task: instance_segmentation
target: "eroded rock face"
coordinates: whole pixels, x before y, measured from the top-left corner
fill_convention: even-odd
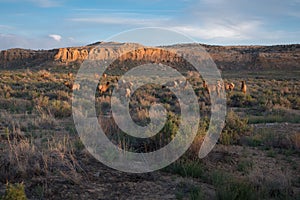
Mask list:
[[[59,61],[65,63],[67,63],[77,61],[82,61],[87,58],[89,53],[89,49],[83,48],[60,48],[57,53],[54,57],[55,62],[56,61]]]
[[[181,62],[180,57],[173,53],[171,49],[180,49],[184,48],[191,49],[196,45],[194,44],[175,45],[167,47],[168,51],[164,51],[160,49],[149,48],[145,48],[137,44],[127,43],[118,43],[110,42],[108,43],[99,43],[92,45],[81,47],[64,48],[49,50],[37,50],[39,51],[20,49],[13,49],[1,51],[0,56],[0,68],[19,68],[35,66],[41,66],[46,63],[67,65],[71,63],[78,62],[80,63],[89,57],[91,59],[105,59],[110,58],[113,56],[119,57],[120,61],[131,59],[132,60],[144,60],[154,62]],[[257,46],[215,46],[203,45],[204,48],[210,55],[221,70],[242,70],[265,69],[291,69],[300,68],[300,45]],[[124,52],[131,50],[134,46],[138,50],[124,54]],[[101,44],[101,48],[94,49],[97,44]],[[93,54],[88,55],[91,51],[95,53]]]
[[[155,62],[161,61],[166,62],[166,61],[175,62],[180,60],[180,57],[176,55],[171,51],[166,51],[159,48],[145,48],[137,44],[132,44],[108,43],[99,47],[93,47],[71,48],[63,48],[59,49],[58,53],[54,57],[54,61],[59,61],[63,63],[68,63],[76,61],[82,61],[88,58],[91,59],[106,59],[117,58],[121,61],[129,60],[129,59],[137,61],[141,60],[145,60]],[[133,51],[132,49],[137,49]]]

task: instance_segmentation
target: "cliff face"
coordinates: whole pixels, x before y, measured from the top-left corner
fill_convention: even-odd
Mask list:
[[[59,61],[63,63],[68,63],[78,61],[82,61],[87,58],[89,53],[89,49],[87,48],[60,48],[57,53],[56,55],[55,53],[54,59],[55,61]]]
[[[267,46],[215,46],[203,45],[203,46],[213,59],[219,68],[223,70],[242,70],[265,69],[300,69],[300,45],[289,45]],[[50,50],[39,50],[39,51],[20,49],[13,49],[2,51],[0,53],[0,68],[4,68],[8,69],[29,67],[36,66],[41,66],[47,63],[47,65],[51,64],[55,65],[56,64],[67,65],[76,62],[82,63],[84,59],[88,58],[90,52],[96,51],[95,54],[91,54],[89,58],[107,58],[112,55],[116,55],[120,56],[122,52],[133,48],[131,47],[141,47],[137,44],[119,43],[102,43],[102,47],[94,50],[95,45],[91,45],[82,47],[63,48]],[[140,48],[139,50],[122,55],[119,59],[121,61],[128,59],[137,60],[165,61],[176,62],[180,62],[180,58],[171,52],[154,49],[150,49]],[[169,49],[176,48],[192,48],[194,44],[186,44],[184,45],[177,45],[166,47]]]

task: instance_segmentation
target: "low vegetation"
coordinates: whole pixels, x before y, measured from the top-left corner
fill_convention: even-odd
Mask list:
[[[180,199],[202,199],[208,195],[202,184],[210,185],[217,199],[297,199],[300,185],[298,172],[299,168],[300,137],[298,129],[300,121],[300,99],[298,95],[299,81],[292,79],[258,79],[254,77],[245,78],[248,89],[246,95],[240,91],[241,78],[224,77],[225,82],[233,82],[236,86],[233,91],[226,91],[228,108],[225,126],[216,147],[222,150],[215,150],[203,160],[198,159],[197,154],[209,125],[210,111],[210,101],[208,93],[202,86],[202,78],[193,76],[190,80],[198,96],[201,118],[197,135],[192,145],[183,157],[164,169],[161,173],[173,176],[187,178],[201,184],[195,186],[185,181],[178,183],[175,198]],[[79,187],[87,187],[87,182],[97,181],[95,177],[101,178],[103,171],[97,172],[99,165],[87,152],[77,133],[71,116],[72,112],[71,104],[72,90],[65,85],[65,81],[74,82],[74,77],[67,74],[67,70],[63,68],[52,72],[46,70],[34,71],[28,70],[0,71],[0,182],[7,187],[5,191],[0,190],[1,199],[49,199],[60,190],[62,196],[55,197],[74,199],[81,197],[82,193],[75,190]],[[145,139],[141,139],[129,136],[120,130],[111,116],[110,96],[106,93],[102,95],[96,92],[96,111],[102,127],[110,140],[118,147],[135,152],[152,152],[168,144],[176,135],[180,121],[180,105],[174,94],[169,90],[156,85],[148,85],[136,90],[130,100],[130,113],[133,119],[137,124],[146,125],[150,122],[149,107],[155,103],[161,103],[167,111],[167,122],[161,131],[155,136]],[[285,174],[286,182],[278,184],[272,174],[269,173],[259,177],[260,168],[268,172],[268,167],[273,167],[279,165],[277,174]],[[109,82],[116,83],[116,76],[106,76]],[[76,191],[78,196],[72,196]],[[68,189],[73,191],[67,194]],[[105,172],[111,170],[104,168]],[[107,176],[103,178],[110,180]]]
[[[23,183],[13,184],[7,183],[6,188],[6,190],[4,196],[0,197],[1,200],[27,200],[27,198],[25,192],[25,187]]]

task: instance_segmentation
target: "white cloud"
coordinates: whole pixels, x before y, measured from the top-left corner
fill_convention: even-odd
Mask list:
[[[116,17],[110,16],[100,16],[95,17],[89,17],[73,18],[69,19],[74,22],[87,23],[105,24],[114,25],[129,25],[148,26],[155,26],[169,20],[168,18],[152,18],[150,19],[144,18],[140,16],[135,16],[131,17],[125,16]]]
[[[48,37],[50,36],[34,37],[26,37],[21,35],[11,34],[4,34],[0,33],[0,50],[2,50],[10,48],[15,48],[36,49],[50,49],[62,47],[77,46],[84,45],[73,38],[69,37],[65,39],[60,42],[53,42],[53,38]]]
[[[48,36],[58,42],[60,42],[62,38],[62,36],[55,34],[52,34],[48,35]]]
[[[256,21],[249,21],[234,23],[230,23],[226,21],[221,21],[219,20],[215,22],[207,22],[203,25],[202,26],[196,25],[184,25],[174,26],[173,28],[176,30],[180,31],[189,35],[193,37],[204,39],[217,39],[236,40],[251,39],[249,38],[253,37],[253,33],[259,30],[261,23],[262,22]]]

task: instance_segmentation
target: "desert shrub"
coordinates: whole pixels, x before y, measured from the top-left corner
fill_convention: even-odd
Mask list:
[[[22,91],[15,91],[11,93],[10,92],[11,97],[23,99],[29,99],[29,100],[31,99],[31,95],[30,91],[20,90]]]
[[[257,195],[255,193],[254,187],[252,187],[249,183],[241,181],[235,181],[227,183],[218,186],[217,188],[217,195],[219,199],[224,200],[228,199],[229,200],[238,200],[242,199],[244,200],[257,199]]]
[[[278,103],[279,105],[284,107],[287,108],[291,108],[292,106],[291,102],[285,97],[281,97],[283,96],[279,97],[278,101],[280,101]]]
[[[49,97],[40,95],[40,96],[34,99],[34,102],[36,106],[44,107],[48,107],[49,103]]]
[[[238,162],[237,169],[239,171],[247,174],[252,168],[253,166],[253,162],[251,160],[247,160],[243,159],[245,160],[241,160]]]
[[[216,170],[214,171],[212,171],[209,178],[210,183],[211,183],[216,186],[222,185],[223,184],[227,181],[231,179],[230,178],[228,174],[221,172],[223,171]]]
[[[262,146],[262,147],[267,149],[278,148],[282,150],[299,150],[300,144],[300,138],[299,134],[295,133],[294,134],[278,133],[274,133],[273,129],[262,128],[257,130],[256,129],[255,133],[250,136],[245,138],[246,139],[245,143],[250,146]],[[269,154],[272,155],[272,152]]]
[[[272,148],[270,149],[266,152],[266,156],[269,157],[275,158],[276,156],[276,151]]]
[[[238,180],[221,171],[213,171],[210,177],[212,183],[216,188],[217,195],[218,199],[226,200],[227,199],[233,200],[236,199],[241,199],[245,200],[250,199],[255,199],[259,198],[259,194],[257,192],[251,184],[243,180]]]
[[[172,138],[176,136],[175,135],[178,129],[178,124],[180,120],[177,118],[179,117],[171,113],[168,113],[167,121],[163,129],[162,130],[163,134],[164,132],[164,137],[168,138],[169,139],[174,139]]]
[[[209,182],[215,186],[218,200],[219,199],[247,199],[291,199],[291,190],[290,186],[280,182],[280,180],[272,181],[268,181],[259,186],[247,179],[238,179],[222,171],[216,170],[209,174]]]
[[[247,146],[255,147],[262,146],[263,144],[262,138],[261,135],[255,134],[257,135],[249,136],[245,137],[243,143],[244,144],[249,145]]]
[[[198,132],[193,141],[193,142],[190,147],[186,153],[189,157],[193,158],[198,157],[198,153],[202,144],[203,140],[204,140],[207,129],[209,125],[209,121],[208,123],[207,119],[203,119],[205,120],[200,120],[198,131]]]
[[[67,102],[65,101],[55,100],[51,102],[50,107],[51,112],[53,113],[55,117],[60,118],[68,117],[71,116],[71,105]]]
[[[294,133],[291,137],[291,139],[294,149],[299,150],[300,150],[300,134],[298,133]]]
[[[41,174],[43,170],[44,163],[40,153],[35,147],[36,146],[31,145],[29,140],[25,139],[25,140],[18,141],[15,139],[9,141],[9,146],[4,154],[1,158],[1,163],[5,163],[0,169],[0,180],[12,180],[16,178],[23,177],[23,178],[30,177],[35,174]]]
[[[297,199],[297,194],[292,194],[294,193],[291,187],[291,183],[287,183],[281,179],[273,179],[275,180],[270,180],[263,183],[263,184],[260,188],[261,196],[263,197],[260,199]]]
[[[176,199],[180,200],[182,199],[186,199],[185,197],[190,197],[187,199],[193,200],[205,199],[202,191],[201,188],[188,183],[182,182],[180,182],[176,187]]]
[[[229,103],[228,101],[229,106],[234,107],[250,107],[256,105],[257,105],[257,103],[256,99],[252,98],[249,94],[246,94],[246,95],[240,92],[236,92],[229,96]]]
[[[5,200],[26,200],[27,198],[25,192],[25,187],[23,183],[13,184],[7,183],[6,188],[5,195],[1,198],[0,199]]]
[[[59,91],[56,91],[57,98],[58,100],[69,101],[70,99],[69,93],[61,90],[57,90]]]
[[[175,136],[178,130],[179,123],[180,121],[177,115],[174,114],[170,112],[167,115],[167,120],[164,126],[160,132],[154,136],[149,138],[146,143],[148,150],[158,149],[164,146],[170,142]]]
[[[204,196],[202,192],[201,188],[197,187],[193,187],[190,192],[190,196],[189,196],[191,200],[197,200],[204,199]]]
[[[227,145],[232,144],[238,144],[239,140],[240,140],[241,136],[249,134],[250,130],[251,132],[251,128],[248,124],[248,119],[239,117],[237,114],[232,111],[231,111],[227,113],[227,114],[225,122],[225,126],[221,135],[220,139],[220,143],[223,144]]]
[[[294,109],[298,109],[299,111],[300,107],[300,97],[297,95],[294,96],[290,95],[288,96],[287,97],[287,98],[290,102],[291,103],[291,107]]]
[[[204,165],[198,160],[189,160],[185,159],[181,158],[183,159],[178,160],[167,167],[163,170],[171,173],[176,174],[177,174],[184,177],[203,178],[205,174],[205,170],[206,172]]]
[[[253,115],[248,118],[250,124],[265,123],[278,123],[287,122],[294,123],[298,123],[300,122],[300,118],[299,115],[292,113],[291,113],[287,110],[282,109],[282,107],[273,107],[273,110],[271,111],[264,112],[259,115]]]
[[[266,96],[263,94],[262,93],[259,97],[258,99],[257,97],[258,105],[263,111],[264,111],[270,108],[272,105],[270,105],[270,101],[267,96]]]
[[[8,110],[12,113],[24,113],[28,111],[32,111],[33,107],[33,106],[32,102],[28,100],[20,99],[10,98],[12,99],[0,99],[0,109],[3,109]]]
[[[76,151],[80,151],[84,149],[86,147],[84,145],[80,139],[79,137],[78,139],[76,139],[74,143],[74,147]]]

